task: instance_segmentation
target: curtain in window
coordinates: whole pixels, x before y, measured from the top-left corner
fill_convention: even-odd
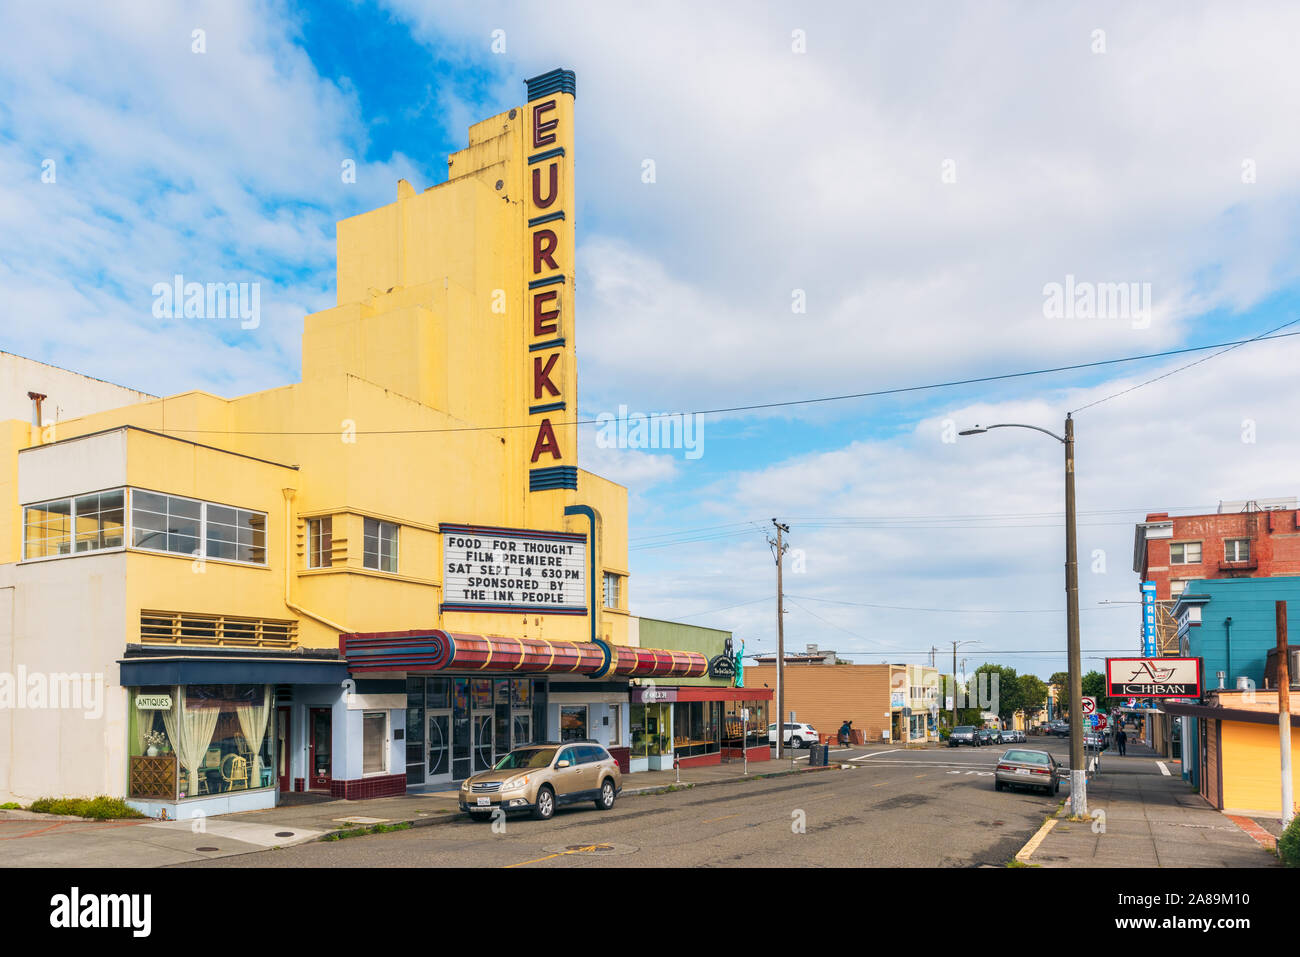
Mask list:
[[[249,702],[240,703],[235,707],[242,735],[248,743],[252,754],[252,787],[259,787],[261,780],[260,754],[269,715],[269,705],[271,694],[271,685],[264,685],[260,704]]]
[[[173,708],[164,714],[164,724],[170,742],[182,766],[188,773],[187,796],[195,796],[198,792],[199,767],[212,740],[220,714],[220,707],[194,709],[187,707],[184,686],[178,686],[174,689]]]

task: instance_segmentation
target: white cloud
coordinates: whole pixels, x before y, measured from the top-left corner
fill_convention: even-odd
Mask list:
[[[1054,363],[1061,359],[1154,351],[1180,340],[1182,319],[1217,307],[1240,311],[1295,279],[1300,130],[1274,119],[1300,108],[1300,75],[1290,68],[1298,11],[1286,5],[1093,5],[1086,10],[1028,3],[882,6],[835,2],[796,10],[780,4],[660,4],[652,8],[564,3],[533,7],[493,2],[435,7],[395,0],[387,4],[439,48],[458,37],[469,51],[486,50],[492,28],[506,28],[519,77],[564,65],[578,72],[581,269],[585,280],[579,311],[585,391],[598,402],[691,406],[723,396],[742,401],[770,395],[773,381],[795,394],[817,385],[843,392],[857,384]],[[1145,332],[1122,322],[1046,320],[1042,287],[1069,274],[1091,282],[1151,282],[1155,320]],[[658,182],[640,182],[642,158],[655,159]],[[806,290],[808,313],[791,314],[793,289]],[[805,30],[808,53],[791,53],[790,33]],[[1092,53],[1092,30],[1106,29],[1107,53]],[[956,161],[956,183],[941,183],[941,163]],[[1258,182],[1242,183],[1242,162],[1256,162]]]
[[[976,423],[1023,422],[1062,432],[1063,408],[1074,408],[1133,385],[1161,369],[1089,388],[1048,395],[1038,400],[971,404],[920,420],[909,434],[779,460],[769,468],[725,474],[699,496],[718,523],[775,515],[792,525],[789,542],[804,552],[806,574],[787,573],[785,590],[793,599],[785,634],[795,648],[805,641],[846,651],[906,649],[914,653],[951,647],[950,640],[980,639],[962,653],[980,663],[987,656],[1046,675],[1063,664],[1064,631],[1063,453],[1060,444],[1035,432],[1007,429],[944,443],[945,419],[962,428]],[[1297,495],[1297,450],[1290,425],[1300,417],[1300,398],[1288,382],[1299,343],[1285,340],[1239,349],[1082,413],[1076,420],[1082,637],[1084,648],[1136,651],[1140,619],[1136,604],[1099,605],[1100,601],[1136,602],[1138,581],[1131,568],[1133,527],[1149,511],[1192,508],[1213,512],[1220,501]],[[633,593],[639,610],[652,616],[718,608],[770,594],[774,598],[691,620],[728,628],[773,647],[775,581],[770,553],[756,527],[751,536],[633,552]],[[910,612],[836,602],[954,609],[1061,609],[1049,614]],[[991,653],[1038,649],[1058,651],[1057,660]],[[1253,422],[1255,442],[1243,441],[1245,420]]]

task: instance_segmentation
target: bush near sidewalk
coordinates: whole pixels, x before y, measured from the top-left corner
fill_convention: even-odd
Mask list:
[[[42,798],[32,803],[28,809],[32,812],[72,816],[102,820],[133,818],[142,818],[146,816],[127,805],[123,799],[100,795],[92,798]]]
[[[1277,841],[1277,849],[1280,860],[1288,867],[1300,867],[1300,816],[1296,816],[1291,822]]]

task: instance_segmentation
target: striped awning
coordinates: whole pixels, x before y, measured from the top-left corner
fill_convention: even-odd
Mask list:
[[[451,670],[527,673],[572,673],[600,679],[611,674],[618,677],[701,677],[707,672],[707,659],[698,652],[632,648],[600,641],[586,642],[476,635],[434,629],[393,632],[341,634],[339,651],[347,659],[350,672],[399,671],[421,672]]]

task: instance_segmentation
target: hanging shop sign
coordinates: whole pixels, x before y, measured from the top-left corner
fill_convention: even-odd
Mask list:
[[[135,708],[138,710],[171,710],[173,705],[171,695],[161,694],[163,695],[139,695],[135,696]]]
[[[1141,585],[1143,620],[1143,634],[1144,654],[1148,657],[1154,657],[1157,652],[1156,648],[1157,638],[1156,611],[1156,583],[1152,581],[1143,581]]]
[[[1107,658],[1106,665],[1108,696],[1132,698],[1199,698],[1201,693],[1201,658],[1168,658]]]
[[[734,680],[736,673],[736,666],[734,656],[723,654],[710,659],[708,666],[708,676],[715,679],[726,680]]]
[[[440,526],[443,548],[443,611],[502,612],[516,611],[587,615],[587,540],[584,534],[445,524]]]

